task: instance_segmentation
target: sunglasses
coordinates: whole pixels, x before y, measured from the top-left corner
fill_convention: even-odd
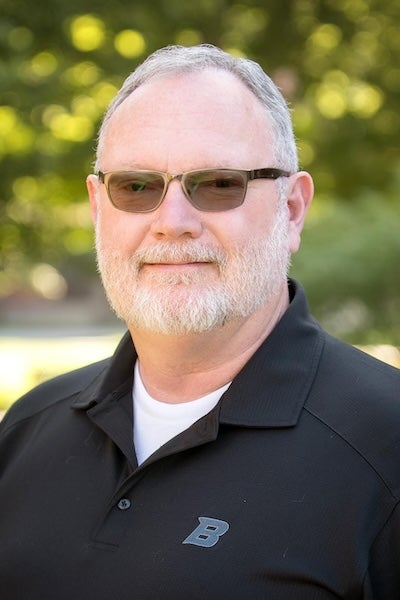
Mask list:
[[[115,208],[126,212],[139,213],[154,211],[160,206],[167,192],[169,183],[175,179],[179,180],[186,198],[197,209],[201,211],[227,211],[238,207],[243,204],[247,189],[247,185],[250,180],[261,179],[270,179],[275,180],[281,177],[290,177],[290,172],[275,168],[263,168],[254,170],[220,169],[208,169],[191,171],[176,175],[155,171],[142,170],[101,172],[97,173],[100,182],[105,185],[109,199]]]

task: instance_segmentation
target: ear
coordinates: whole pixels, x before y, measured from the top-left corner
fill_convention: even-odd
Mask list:
[[[87,189],[89,197],[90,206],[92,218],[94,225],[96,225],[98,217],[99,209],[99,181],[97,175],[92,174],[87,177],[86,182]]]
[[[289,228],[290,250],[291,254],[296,253],[299,248],[301,240],[301,236],[306,216],[314,194],[314,186],[312,178],[310,174],[304,171],[301,171],[294,174],[290,177],[287,201],[289,212]]]

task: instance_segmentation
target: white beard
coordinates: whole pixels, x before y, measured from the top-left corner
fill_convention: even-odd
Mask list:
[[[227,254],[223,250],[209,247],[192,240],[174,244],[170,242],[158,244],[143,250],[136,251],[128,260],[116,249],[104,249],[101,240],[101,231],[96,228],[96,243],[98,266],[110,305],[117,315],[131,328],[147,329],[157,333],[180,335],[204,332],[237,318],[246,318],[262,305],[272,300],[286,281],[290,261],[287,207],[280,205],[270,235],[261,241],[250,240],[243,244],[237,245]],[[210,277],[210,267],[199,268],[193,273],[147,273],[143,276],[140,269],[144,263],[155,262],[210,262],[214,264],[214,271]]]

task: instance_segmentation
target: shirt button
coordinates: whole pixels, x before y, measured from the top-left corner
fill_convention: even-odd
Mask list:
[[[131,506],[131,502],[130,500],[126,498],[121,498],[123,499],[120,499],[117,505],[117,508],[123,511],[129,509]]]

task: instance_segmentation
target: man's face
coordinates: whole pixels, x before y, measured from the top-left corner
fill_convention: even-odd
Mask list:
[[[242,206],[223,212],[202,212],[191,205],[184,195],[179,180],[172,181],[161,206],[150,213],[128,213],[117,210],[108,200],[105,187],[92,178],[89,189],[96,226],[96,241],[99,266],[109,300],[116,312],[132,328],[144,328],[167,334],[180,334],[205,331],[222,325],[229,320],[248,317],[263,304],[268,305],[284,287],[289,257],[288,214],[284,203],[279,203],[279,185],[277,181],[259,180],[249,182],[246,198]],[[275,167],[268,118],[260,103],[247,88],[232,75],[222,71],[211,70],[197,74],[168,76],[142,85],[118,108],[108,123],[100,162],[102,171],[145,169],[178,174],[190,170],[216,167],[246,169]]]

